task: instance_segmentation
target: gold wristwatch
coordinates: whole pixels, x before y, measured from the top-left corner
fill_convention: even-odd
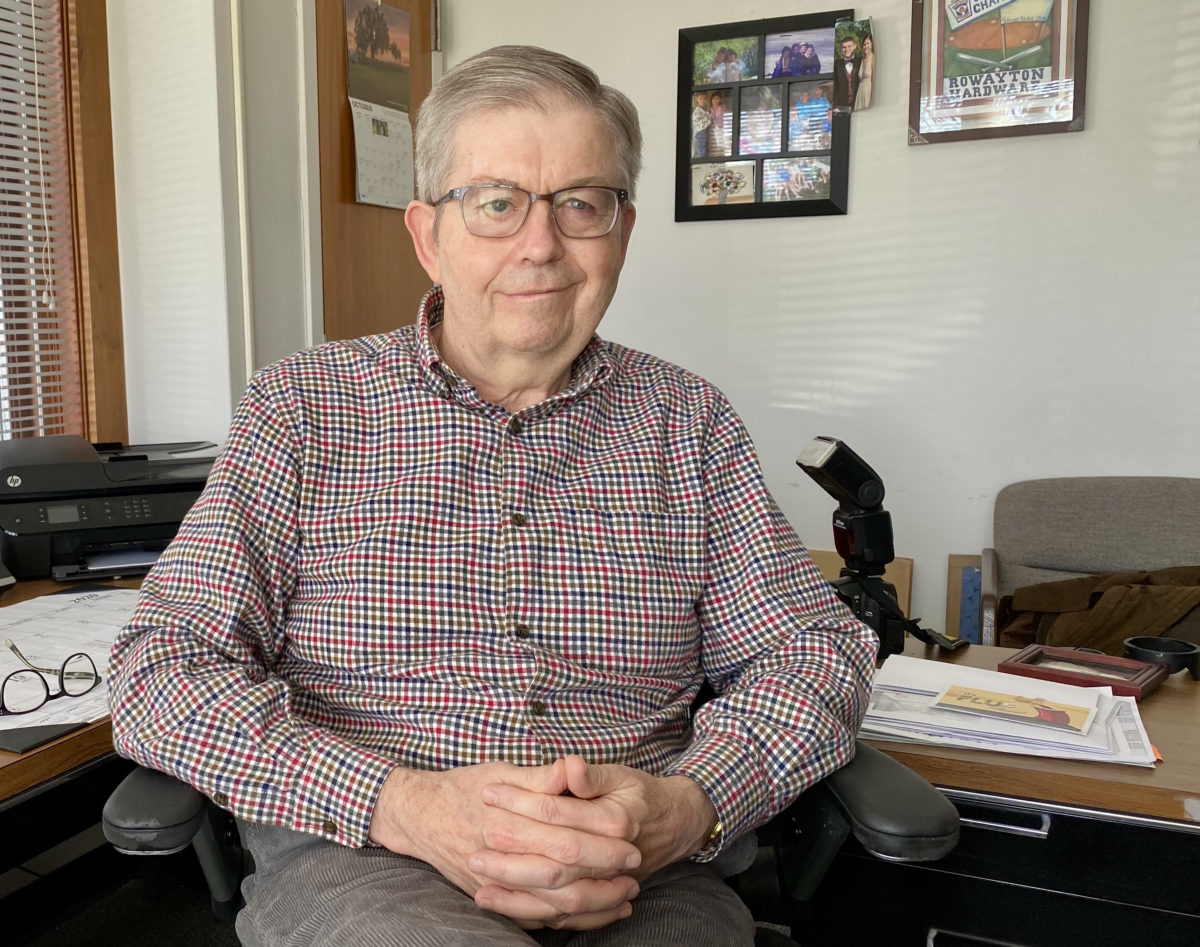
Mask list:
[[[702,850],[703,851],[714,849],[719,847],[722,840],[723,832],[723,822],[718,819],[706,840]]]

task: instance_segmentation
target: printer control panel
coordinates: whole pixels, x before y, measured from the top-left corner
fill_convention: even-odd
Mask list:
[[[148,524],[179,521],[195,500],[195,494],[163,493],[88,498],[73,501],[35,502],[11,504],[0,510],[0,526],[14,535],[54,532],[76,529]]]

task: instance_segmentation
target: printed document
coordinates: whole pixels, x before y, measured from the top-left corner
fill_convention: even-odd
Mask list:
[[[49,595],[0,608],[0,679],[26,667],[3,642],[10,639],[30,663],[39,667],[58,669],[70,655],[82,652],[90,656],[101,678],[105,677],[111,647],[117,634],[133,613],[139,593],[132,589],[101,589],[91,588]],[[86,723],[106,717],[109,712],[107,683],[103,681],[85,695],[48,700],[40,709],[30,713],[0,716],[0,730],[68,723]],[[44,675],[50,694],[58,693],[57,675]]]
[[[1153,767],[1156,758],[1133,697],[1114,697],[1108,687],[1081,687],[947,663],[892,654],[877,673],[861,735],[899,742],[914,742],[1060,758],[1093,760]]]

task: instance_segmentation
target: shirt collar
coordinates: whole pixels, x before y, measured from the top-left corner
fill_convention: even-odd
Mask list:
[[[441,356],[432,337],[432,330],[442,322],[444,314],[444,292],[440,285],[435,285],[425,295],[420,304],[417,322],[418,351],[423,376],[454,399],[467,386]],[[611,346],[594,333],[591,339],[573,363],[570,381],[565,389],[541,404],[527,410],[531,412],[557,404],[572,401],[605,382],[613,375],[614,367]]]

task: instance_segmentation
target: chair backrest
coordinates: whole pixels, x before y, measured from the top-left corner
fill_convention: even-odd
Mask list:
[[[1085,575],[1118,571],[1150,570],[1185,565],[1200,565],[1200,478],[1142,476],[1138,477],[1072,477],[1029,480],[1013,483],[1000,490],[995,500],[993,542],[996,556],[998,595],[1006,595],[1025,585]]]

